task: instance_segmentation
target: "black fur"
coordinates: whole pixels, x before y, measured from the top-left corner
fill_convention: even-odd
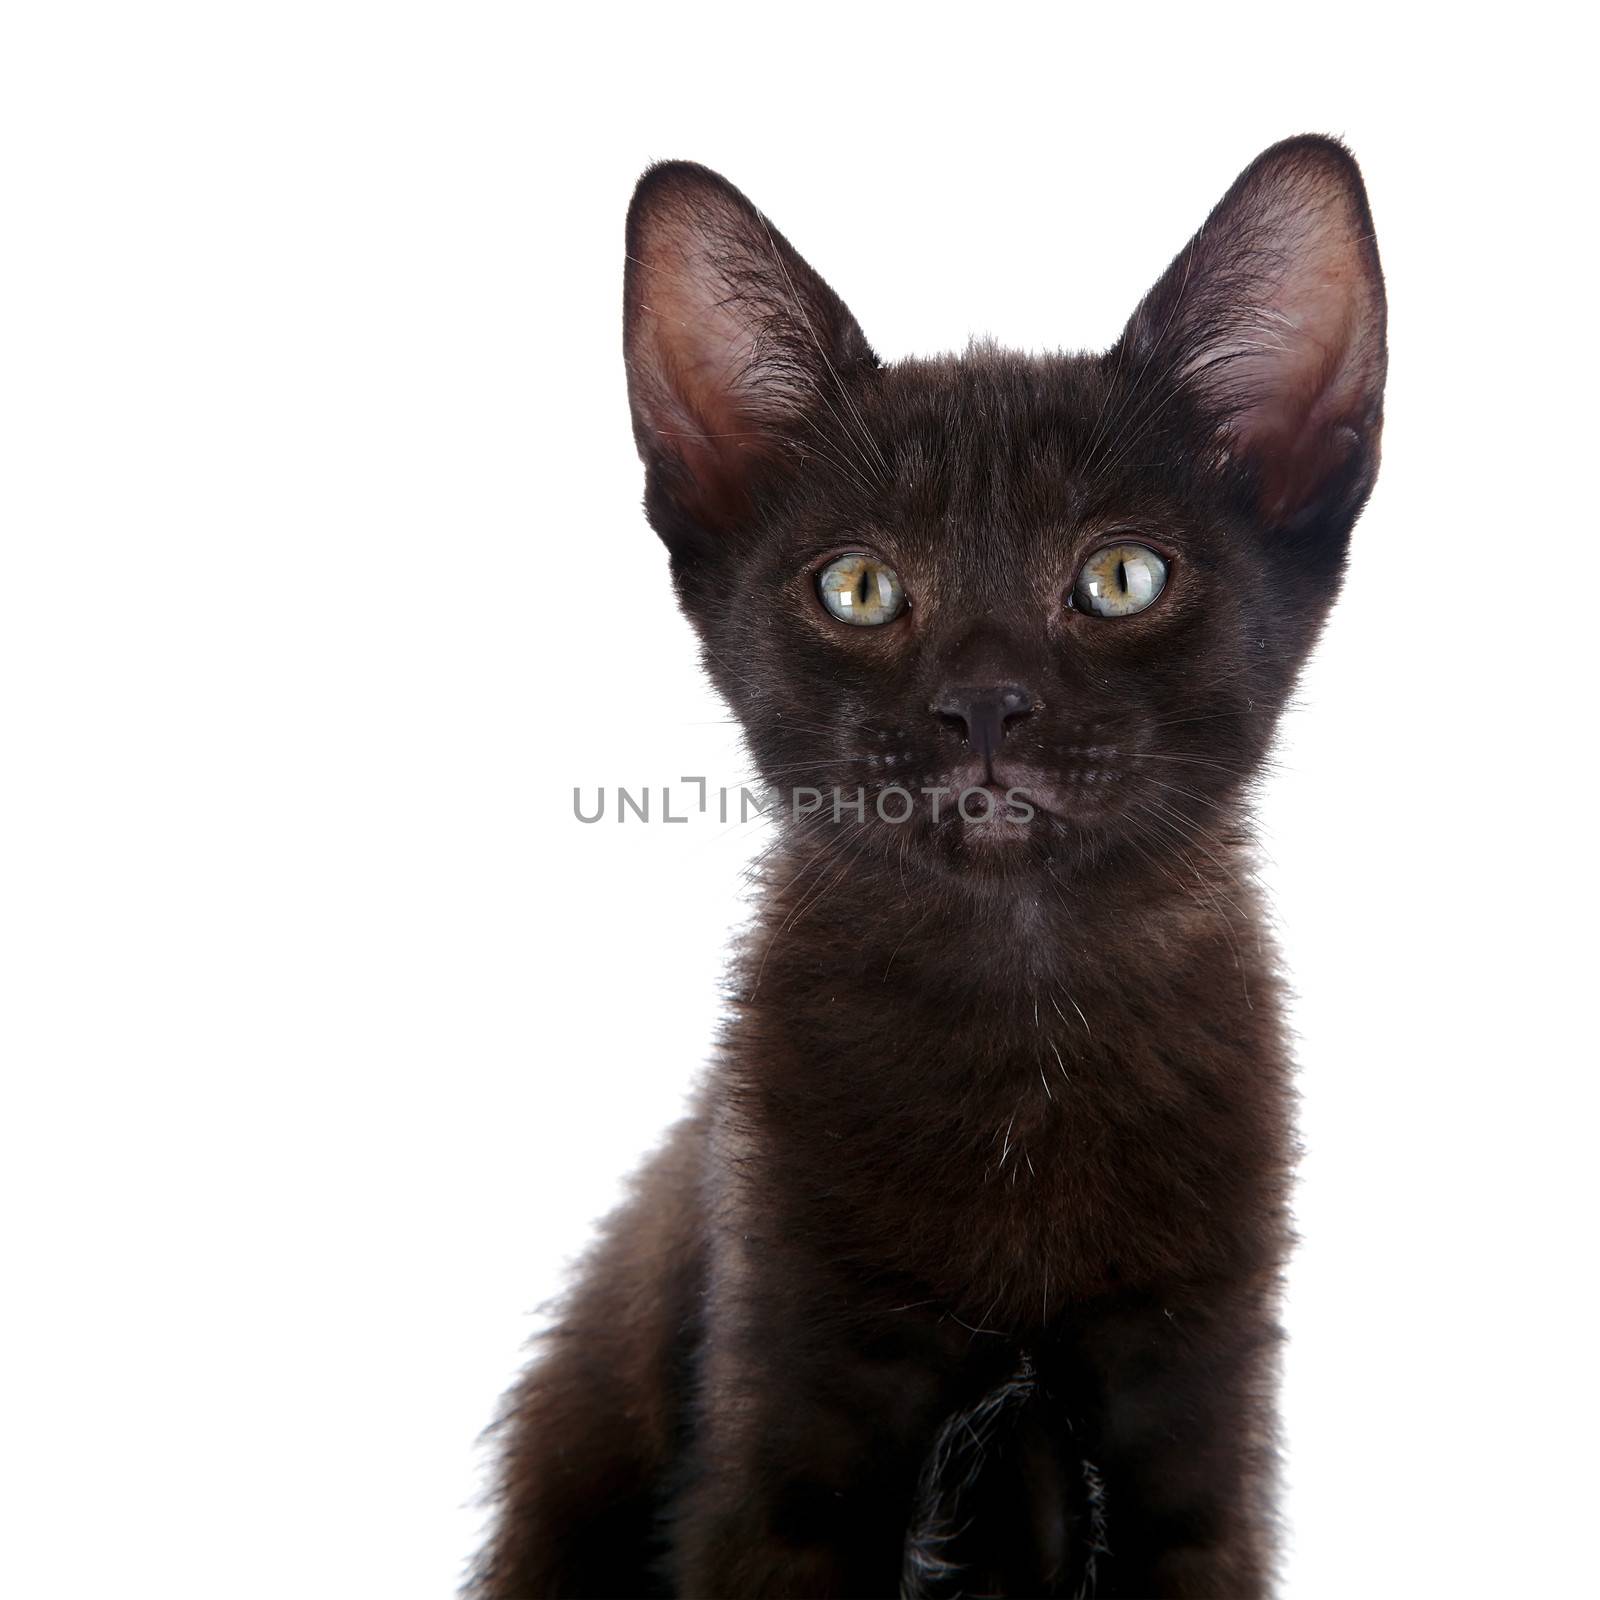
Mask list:
[[[786,822],[764,864],[768,890],[733,979],[734,1016],[698,1105],[641,1175],[506,1410],[498,1527],[473,1588],[481,1600],[590,1595],[1262,1595],[1272,1574],[1273,1356],[1292,1152],[1289,1078],[1274,965],[1249,877],[1247,798],[1296,675],[1337,592],[1350,532],[1378,469],[1385,301],[1356,164],[1336,142],[1303,137],[1254,162],[1103,356],[1025,357],[994,349],[882,367],[842,302],[737,192],[705,169],[672,163],[645,174],[629,217],[625,344],[648,505],[711,672],[773,784],[864,792],[864,815]],[[1112,537],[1138,539],[1166,557],[1168,586],[1145,612],[1097,619],[1066,603],[1084,558]],[[845,627],[818,604],[815,575],[835,554],[869,550],[900,573],[911,607],[886,627]],[[1017,788],[1037,804],[1033,820],[984,829],[918,799],[913,821],[890,826],[872,808],[894,781],[947,779]],[[938,704],[951,683],[1025,685],[1029,704],[987,766]]]

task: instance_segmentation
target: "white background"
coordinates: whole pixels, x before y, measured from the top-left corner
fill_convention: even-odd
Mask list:
[[[1592,1542],[1594,1044],[1579,1020],[1592,982],[1593,297],[1591,91],[1558,12],[1264,7],[1077,9],[663,6],[585,16],[526,6],[14,7],[0,36],[0,448],[4,1109],[4,1589],[11,1596],[444,1597],[478,1537],[476,1442],[562,1269],[685,1094],[710,1041],[749,829],[578,826],[571,787],[743,776],[641,514],[619,354],[623,209],[647,160],[688,155],[726,171],[840,289],[885,357],[959,347],[975,332],[1030,348],[1102,346],[1240,168],[1265,144],[1306,129],[1345,135],[1364,165],[1389,282],[1392,352],[1385,462],[1340,607],[1290,722],[1263,810],[1269,883],[1296,991],[1305,1143],[1286,1379],[1290,1596],[1572,1593]]]

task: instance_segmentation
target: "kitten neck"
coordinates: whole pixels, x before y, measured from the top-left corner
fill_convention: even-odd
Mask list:
[[[743,995],[759,1007],[764,989],[823,986],[859,997],[863,987],[881,987],[898,1008],[923,1001],[935,1007],[959,1000],[1001,1009],[1032,1010],[1040,993],[1058,986],[1064,973],[1115,987],[1124,975],[1156,959],[1170,968],[1224,958],[1231,969],[1240,940],[1255,941],[1259,915],[1248,849],[1242,843],[1220,844],[1206,855],[1163,862],[1148,856],[1110,857],[1077,872],[1056,859],[1003,877],[979,872],[964,875],[919,859],[851,853],[847,836],[836,846],[791,838],[774,852],[765,871],[766,891],[755,921]]]

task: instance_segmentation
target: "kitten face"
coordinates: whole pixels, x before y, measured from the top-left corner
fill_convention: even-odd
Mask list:
[[[915,363],[878,375],[858,393],[862,445],[850,465],[812,462],[802,485],[770,508],[760,538],[734,544],[687,593],[714,675],[741,717],[758,763],[775,787],[867,792],[864,827],[911,838],[952,863],[1001,869],[1018,850],[1099,851],[1117,835],[1156,840],[1232,795],[1257,764],[1314,620],[1314,595],[1181,463],[1152,471],[1135,440],[1102,422],[1129,393],[1098,360],[1032,363],[981,350],[958,361]],[[1099,617],[1070,603],[1076,578],[1099,549],[1132,543],[1154,550],[1168,568],[1165,586],[1150,606],[1129,616]],[[817,593],[819,571],[841,552],[870,552],[899,575],[907,607],[884,626],[853,626],[832,616]],[[942,710],[952,689],[993,684],[1022,688],[1028,703],[986,758],[959,717]],[[878,797],[892,785],[908,790],[916,804],[911,822],[880,818]],[[981,786],[994,791],[994,818],[975,796],[959,809],[958,793]],[[1019,823],[1005,793],[1022,794],[1036,815]],[[881,810],[897,820],[909,804],[895,795]],[[1130,470],[1109,459],[1119,449],[1140,460]]]
[[[1171,870],[1173,851],[1203,849],[1259,765],[1292,680],[1336,591],[1349,529],[1376,473],[1383,366],[1382,289],[1358,176],[1340,147],[1313,139],[1279,147],[1252,166],[1104,357],[1027,358],[981,347],[961,357],[880,367],[843,305],[736,192],[700,168],[666,167],[646,176],[630,217],[628,348],[636,433],[648,468],[647,509],[670,549],[682,603],[702,635],[707,666],[740,717],[762,774],[779,791],[818,790],[811,826],[853,826],[861,854],[923,858],[979,878],[1128,856]],[[848,592],[831,608],[821,590],[823,574]],[[1108,601],[1083,584],[1086,566]]]

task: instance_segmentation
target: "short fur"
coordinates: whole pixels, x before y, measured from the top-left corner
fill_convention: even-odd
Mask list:
[[[1360,175],[1341,145],[1307,136],[1253,162],[1104,355],[1029,358],[980,345],[963,356],[881,366],[843,303],[735,189],[704,169],[674,162],[646,173],[629,214],[624,338],[648,506],[712,674],[773,785],[866,791],[866,815],[785,822],[764,864],[767,891],[733,978],[735,1014],[701,1096],[613,1218],[503,1417],[498,1524],[472,1588],[479,1600],[564,1596],[1263,1595],[1272,1575],[1273,1367],[1293,1144],[1279,985],[1249,875],[1246,794],[1340,581],[1351,529],[1378,469],[1385,355],[1383,285]],[[1168,588],[1146,612],[1111,620],[1066,604],[1084,557],[1113,537],[1146,541],[1169,560]],[[921,800],[910,824],[881,822],[872,803],[897,778],[911,790],[940,781],[1013,783],[1039,805],[1033,821],[987,832]],[[815,574],[834,554],[863,547],[903,579],[911,609],[886,627],[845,627],[817,603]],[[1030,705],[987,766],[939,704],[949,685],[1025,685]]]

